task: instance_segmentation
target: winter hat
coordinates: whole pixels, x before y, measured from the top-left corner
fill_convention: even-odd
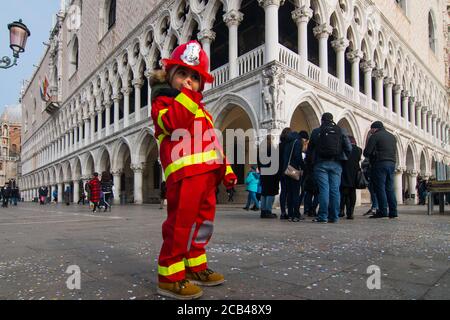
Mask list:
[[[322,120],[321,118],[322,121],[332,122],[333,120],[333,116],[332,114],[327,112],[328,113],[324,113],[322,116]]]
[[[381,121],[377,121],[375,122],[371,125],[371,129],[380,129],[384,128],[384,126],[382,122]]]
[[[299,134],[300,138],[301,138],[305,140],[309,140],[309,134],[305,131],[300,131]]]

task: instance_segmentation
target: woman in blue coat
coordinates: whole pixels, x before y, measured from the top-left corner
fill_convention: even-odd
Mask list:
[[[248,198],[246,206],[245,205],[244,210],[249,210],[250,207],[252,203],[252,201],[255,205],[255,211],[259,211],[259,202],[257,199],[256,194],[257,194],[260,183],[260,175],[257,171],[257,166],[253,165],[251,168],[251,170],[248,174],[246,178],[245,182],[247,186],[246,190],[248,191]]]

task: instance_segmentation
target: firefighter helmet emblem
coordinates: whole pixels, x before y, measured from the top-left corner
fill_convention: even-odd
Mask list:
[[[200,64],[200,54],[201,48],[199,44],[197,43],[189,43],[181,56],[181,60],[185,63],[192,66],[196,66]]]

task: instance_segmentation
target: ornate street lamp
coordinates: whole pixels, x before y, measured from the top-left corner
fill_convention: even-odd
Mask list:
[[[9,68],[17,64],[17,59],[19,58],[19,54],[25,52],[26,43],[28,38],[31,34],[29,30],[25,24],[23,24],[21,19],[12,23],[8,24],[8,28],[10,32],[10,47],[13,51],[13,61],[7,56],[3,57],[0,61],[0,68],[5,69]]]

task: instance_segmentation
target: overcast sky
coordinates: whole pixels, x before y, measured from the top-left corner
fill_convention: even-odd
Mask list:
[[[0,57],[7,56],[12,57],[12,51],[9,47],[9,32],[7,25],[12,22],[22,19],[31,32],[31,36],[28,40],[26,47],[25,52],[21,54],[17,65],[9,69],[0,69],[0,115],[6,105],[10,105],[17,104],[18,102],[22,81],[30,78],[35,69],[33,65],[37,65],[44,53],[45,48],[43,42],[48,42],[49,34],[52,24],[53,16],[59,11],[60,5],[60,0],[7,0],[1,1],[0,20]]]

